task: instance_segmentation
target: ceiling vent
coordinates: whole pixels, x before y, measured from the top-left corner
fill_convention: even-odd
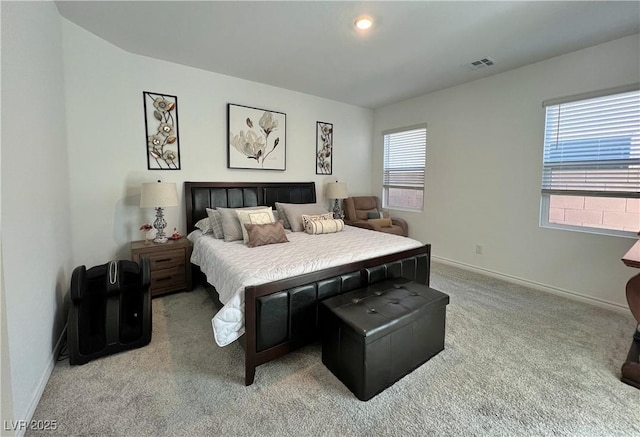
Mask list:
[[[475,70],[486,67],[494,65],[494,60],[489,57],[486,57],[479,60],[477,60],[473,61],[468,64],[467,65],[470,70]]]

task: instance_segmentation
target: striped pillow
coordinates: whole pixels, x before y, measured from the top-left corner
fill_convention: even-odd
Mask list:
[[[279,219],[283,220],[283,225],[285,229],[291,229],[291,226],[287,218],[287,216],[284,209],[284,204],[280,202],[275,202],[274,205],[278,214],[279,218]]]
[[[332,219],[330,220],[313,220],[308,222],[306,228],[305,226],[305,231],[310,234],[321,234],[334,233],[344,230],[344,224],[343,220],[339,219]]]
[[[223,239],[224,237],[220,212],[210,208],[206,208],[207,215],[210,221],[210,227],[211,231],[216,239]]]
[[[330,220],[334,219],[332,211],[327,213],[316,215],[310,215],[302,214],[302,218],[303,228],[306,229],[307,225],[310,221],[321,220]]]

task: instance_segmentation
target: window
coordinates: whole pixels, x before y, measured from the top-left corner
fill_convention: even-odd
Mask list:
[[[541,225],[546,226],[616,235],[633,235],[640,230],[640,91],[635,87],[601,92],[577,98],[567,98],[545,103],[546,113],[543,159]]]
[[[426,125],[422,125],[398,130],[384,132],[383,206],[387,207],[422,211],[423,207],[423,201],[425,177],[426,155]]]

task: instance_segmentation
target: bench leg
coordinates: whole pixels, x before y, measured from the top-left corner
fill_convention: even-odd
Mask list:
[[[255,366],[253,363],[249,363],[247,359],[245,362],[245,386],[248,386],[253,384],[255,376]]]

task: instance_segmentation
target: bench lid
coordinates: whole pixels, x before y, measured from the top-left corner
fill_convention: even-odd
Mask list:
[[[346,324],[368,340],[382,336],[397,329],[414,320],[418,312],[446,306],[449,302],[449,295],[424,285],[402,278],[396,278],[373,284],[366,287],[324,300],[323,304]]]

